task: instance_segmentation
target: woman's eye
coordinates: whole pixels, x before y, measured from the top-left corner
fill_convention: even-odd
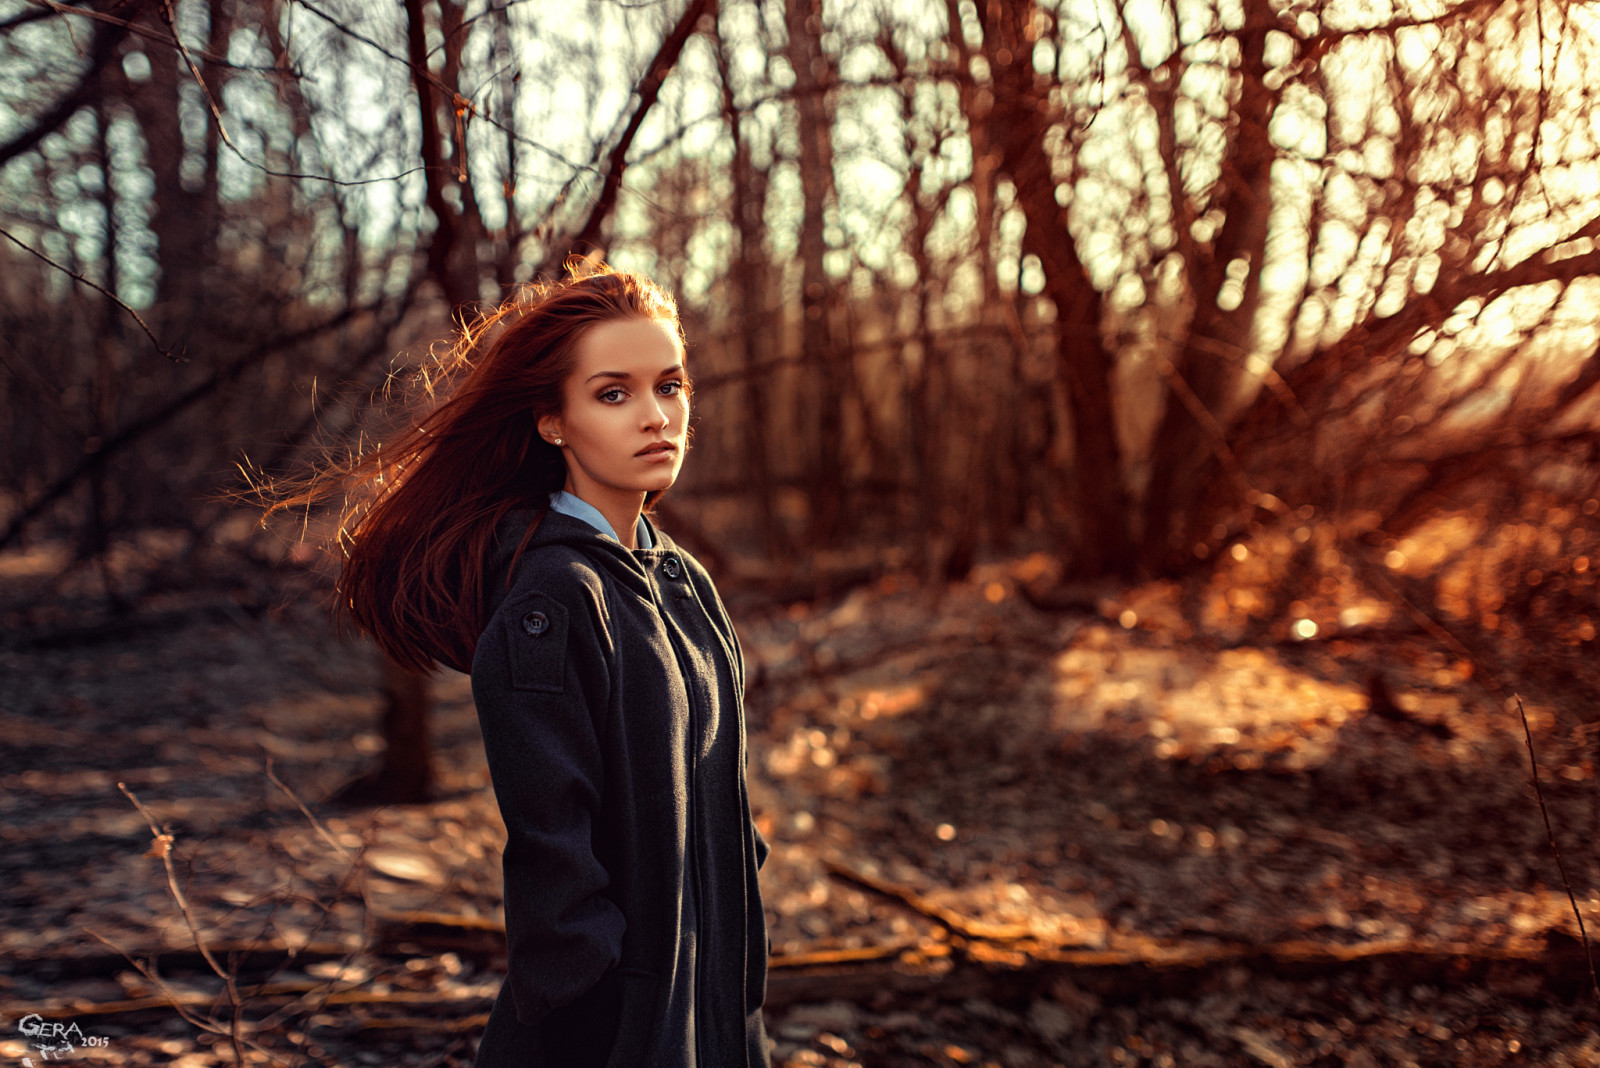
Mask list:
[[[683,391],[684,383],[680,381],[674,380],[662,384],[659,388],[665,395],[675,395]]]
[[[616,403],[622,399],[623,395],[623,391],[619,388],[613,388],[603,392],[598,396],[603,402],[610,403]]]

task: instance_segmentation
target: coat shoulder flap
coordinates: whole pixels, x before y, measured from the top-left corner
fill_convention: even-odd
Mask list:
[[[504,642],[509,661],[507,666],[513,690],[561,694],[565,687],[570,612],[558,599],[541,591],[526,591],[508,598],[501,612]]]

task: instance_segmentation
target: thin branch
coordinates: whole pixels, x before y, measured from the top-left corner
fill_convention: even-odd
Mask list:
[[[225,1033],[223,1028],[213,1020],[193,1014],[189,1010],[190,1005],[200,1002],[194,995],[184,996],[173,990],[150,964],[136,959],[126,950],[92,928],[84,927],[84,931],[121,956],[160,992],[160,999],[140,999],[135,1003],[142,1008],[164,1003],[173,1009],[186,1022],[201,1030],[220,1035]],[[204,1003],[208,1005],[212,999],[206,998]]]
[[[1548,840],[1575,918],[1586,957],[1591,984],[1597,1003],[1600,1003],[1600,980],[1597,976],[1593,950],[1587,935],[1585,924],[1561,853],[1545,802],[1539,780],[1539,771],[1528,719],[1519,694],[1513,694],[1524,731],[1526,745],[1530,761],[1534,791],[1547,834]]]
[[[362,903],[363,924],[366,936],[363,943],[351,948],[341,962],[341,970],[349,965],[363,946],[370,946],[373,941],[372,925],[374,910],[370,899],[366,867],[363,863],[366,851],[371,846],[374,827],[369,823],[359,853],[352,854],[341,845],[315,816],[299,796],[276,776],[272,769],[272,759],[269,755],[264,769],[267,776],[299,809],[313,829],[349,866],[332,894],[332,901],[337,903],[354,883]],[[336,980],[331,980],[322,990],[322,997],[314,1003],[309,994],[295,1003],[288,1004],[258,1020],[258,1026],[264,1029],[275,1028],[299,1011],[320,1012],[338,992]],[[334,912],[331,906],[325,907],[317,902],[323,913],[317,923],[305,936],[305,944],[309,944],[329,921]]]
[[[109,29],[104,26],[97,26],[93,35],[87,65],[74,87],[59,98],[38,117],[31,127],[0,147],[0,165],[35,147],[47,136],[58,129],[96,94],[104,71],[114,58],[117,47],[126,34],[126,29]]]
[[[276,170],[247,157],[233,140],[224,122],[218,103],[195,62],[193,54],[178,36],[172,0],[162,0],[161,18],[172,32],[174,45],[183,59],[194,81],[201,91],[223,143],[245,165],[269,176],[305,180],[326,181],[334,185],[348,186],[395,180],[415,171],[427,169],[425,165],[413,168],[401,174],[383,178],[348,181],[317,174]]]
[[[272,768],[272,759],[268,757],[264,768],[266,776],[275,785],[296,805],[318,835],[343,859],[353,861],[357,859],[344,847],[340,844],[309,809],[302,799],[277,777]]]
[[[0,25],[0,33],[10,30],[13,26],[59,15],[77,16],[118,28],[158,44],[176,48],[178,42],[175,38],[134,22],[88,8],[51,0],[26,0],[38,6],[38,10],[21,15]],[[224,56],[203,49],[196,48],[191,51],[213,65],[239,71],[289,73],[275,66],[233,63]]]
[[[1288,506],[1273,494],[1258,490],[1252,485],[1242,465],[1228,443],[1225,431],[1212,413],[1194,391],[1172,360],[1162,359],[1158,370],[1208,440],[1213,454],[1226,471],[1233,477],[1250,502],[1280,515],[1288,512]]]
[[[137,311],[103,287],[84,276],[55,261],[43,253],[27,245],[6,229],[0,227],[0,234],[26,252],[81,283],[101,293],[130,315],[149,339],[160,355],[174,362],[187,362],[181,351],[175,357],[171,346],[164,347]]]
[[[939,923],[962,936],[987,941],[1014,941],[1029,937],[1032,932],[1026,924],[999,924],[972,919],[952,909],[932,901],[908,887],[868,873],[835,856],[825,856],[821,861],[829,874],[841,880],[864,888],[901,903],[918,913]]]
[[[336,30],[374,49],[386,58],[406,66],[414,76],[423,78],[440,91],[448,95],[456,105],[464,107],[468,115],[487,123],[505,133],[516,142],[537,150],[577,172],[598,172],[597,165],[579,163],[569,159],[561,153],[514,130],[486,113],[480,113],[475,105],[425,67],[418,69],[405,57],[397,54],[370,37],[351,28],[309,0],[291,0],[296,4],[324,21]]]
[[[43,0],[31,0],[41,6],[31,11],[24,11],[11,17],[0,23],[0,33],[8,32],[19,26],[49,18],[56,14],[68,12],[96,17],[98,13],[78,8],[74,5],[47,3]]]
[[[112,455],[167,423],[170,419],[236,378],[269,356],[340,326],[359,315],[375,311],[379,305],[347,308],[325,322],[285,335],[252,349],[165,404],[125,425],[93,448],[87,450],[75,466],[43,490],[14,516],[0,534],[0,548],[11,544],[27,526],[73,489],[81,478],[105,464]],[[410,279],[406,293],[398,303],[401,315],[420,282],[420,275]],[[383,329],[393,328],[390,322]]]
[[[697,32],[700,18],[712,10],[709,0],[692,0],[664,41],[633,91],[638,98],[638,105],[608,156],[601,188],[589,215],[575,237],[565,243],[566,247],[554,246],[544,265],[548,271],[565,259],[569,251],[581,254],[589,251],[583,247],[597,244],[602,226],[610,216],[621,188],[627,155],[635,136],[654,105],[666,79],[675,67],[687,41]]]
[[[238,65],[205,50],[188,48],[178,37],[169,2],[164,2],[161,17],[172,32],[169,36],[109,15],[74,8],[53,0],[28,0],[61,14],[79,15],[125,29],[154,42],[172,47],[180,53],[205,99],[225,146],[246,166],[268,176],[322,182],[341,187],[352,187],[397,181],[427,168],[417,166],[392,174],[372,178],[340,179],[329,175],[277,170],[247,157],[234,142],[223,121],[213,94],[196,67],[193,57],[198,57],[213,65],[242,70],[280,71],[277,67],[254,67]],[[399,59],[369,39],[351,30],[309,5],[304,5],[345,32],[377,48],[390,58]],[[541,145],[523,138],[529,144],[549,153],[570,166],[578,167]]]
[[[530,0],[508,0],[500,5],[492,4],[481,12],[466,18],[446,36],[447,40],[427,50],[430,58],[446,46],[448,39],[466,32],[479,20],[504,13],[510,8]],[[608,5],[625,11],[642,10],[663,6],[668,0],[608,0]]]
[[[127,20],[86,7],[80,7],[51,0],[26,0],[42,9],[33,16],[41,19],[53,15],[71,15],[119,28],[158,43],[176,45],[174,38]],[[225,58],[206,52],[201,52],[208,62],[225,62]]]
[[[91,1006],[88,1011],[93,1014],[98,1007],[103,1015],[123,1011],[141,1011],[164,1004],[172,1009],[184,1020],[200,1030],[220,1036],[230,1033],[212,1018],[192,1014],[190,1006],[210,1004],[212,998],[180,993],[171,988],[155,970],[152,963],[137,960],[124,949],[93,929],[85,927],[84,931],[121,956],[162,994],[160,998],[131,999],[122,1003],[113,1003],[107,1006]],[[276,1063],[272,1052],[257,1042],[240,1036],[241,1043],[267,1059],[267,1064]]]
[[[206,944],[202,931],[179,884],[171,858],[173,836],[162,831],[151,813],[120,780],[116,785],[146,820],[154,840],[152,848],[147,855],[155,855],[162,861],[167,877],[169,890],[181,913],[199,952],[212,971],[224,981],[233,1014],[232,1025],[229,1032],[236,1064],[244,1064],[241,1028],[243,1007],[240,1000],[234,973],[221,967]]]

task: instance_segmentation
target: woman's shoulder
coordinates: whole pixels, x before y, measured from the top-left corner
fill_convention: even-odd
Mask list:
[[[511,590],[537,589],[555,596],[599,597],[604,589],[601,577],[593,561],[575,547],[562,545],[531,545],[517,558],[510,585]]]
[[[553,598],[572,607],[593,607],[602,621],[605,615],[603,584],[593,561],[575,544],[538,538],[536,530],[531,537],[527,529],[534,515],[513,513],[497,532],[497,558],[489,577],[497,611],[534,593]]]

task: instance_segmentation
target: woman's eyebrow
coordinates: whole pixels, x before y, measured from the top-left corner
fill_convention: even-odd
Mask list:
[[[614,378],[626,380],[632,377],[631,373],[619,371],[600,371],[590,376],[586,381],[592,381],[597,378]],[[669,375],[681,373],[684,366],[680,363],[659,372],[658,377],[663,377]]]

